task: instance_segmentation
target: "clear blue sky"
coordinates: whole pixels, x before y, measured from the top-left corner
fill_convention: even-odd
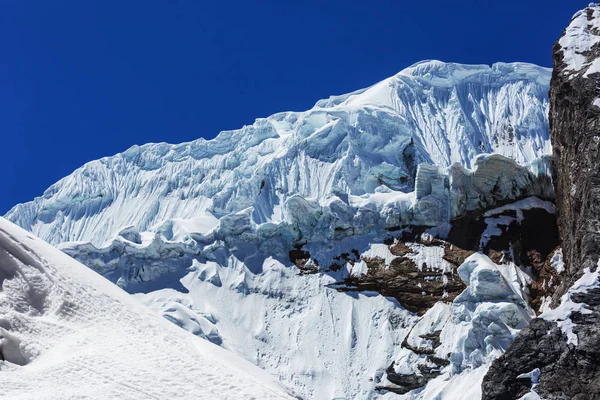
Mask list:
[[[119,1],[1,0],[0,5],[0,181],[0,216],[15,204],[40,196],[47,187],[87,161],[120,152],[134,144],[165,141],[173,143],[215,136],[220,130],[237,128],[278,111],[308,109],[320,98],[355,90],[385,78],[422,59],[491,64],[496,61],[527,61],[551,67],[551,47],[575,11],[587,5],[588,1],[568,0],[425,1],[379,0],[364,1],[290,0],[269,1],[133,0]]]

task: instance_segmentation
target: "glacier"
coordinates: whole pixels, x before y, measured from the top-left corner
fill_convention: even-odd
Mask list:
[[[419,164],[430,163],[445,168],[455,163],[470,169],[477,154],[497,153],[524,165],[551,152],[547,117],[550,70],[525,63],[498,63],[491,66],[471,65],[426,61],[414,65],[368,88],[317,102],[314,108],[305,112],[280,112],[237,130],[221,132],[213,141],[201,139],[176,145],[163,143],[134,146],[122,153],[88,163],[52,186],[32,202],[18,205],[7,213],[7,218],[53,244],[71,241],[88,241],[100,246],[120,229],[133,224],[139,231],[145,231],[170,218],[189,219],[208,212],[217,218],[253,207],[252,220],[258,224],[280,221],[283,217],[283,204],[292,197],[321,200],[332,194],[341,196],[374,194],[381,185],[393,191],[410,192],[415,188],[414,178]]]
[[[424,61],[368,88],[318,101],[310,111],[278,113],[239,130],[222,132],[215,138],[174,145],[163,143],[135,146],[117,155],[90,162],[50,187],[42,196],[11,209],[5,217],[52,244],[121,287],[181,329],[219,345],[265,369],[303,398],[325,399],[340,398],[472,399],[482,395],[479,385],[492,359],[501,354],[534,313],[528,305],[529,275],[511,261],[493,260],[481,252],[512,223],[521,223],[523,208],[555,212],[548,204],[554,198],[547,113],[550,70],[526,63],[499,63],[489,66]],[[387,271],[400,261],[411,264],[444,291],[439,301],[422,313],[410,311],[396,298],[371,290],[355,290],[344,284],[348,278],[370,276],[374,262]],[[488,227],[482,234],[480,247],[451,264],[445,252],[457,250],[446,240],[456,220],[480,214]],[[449,279],[463,292],[452,298],[447,293]],[[391,249],[402,240],[407,249],[400,255]],[[417,291],[426,296],[426,287]]]

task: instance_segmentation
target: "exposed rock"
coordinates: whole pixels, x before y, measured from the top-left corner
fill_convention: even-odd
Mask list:
[[[413,250],[409,247],[403,242],[399,241],[395,244],[390,246],[389,248],[391,253],[396,256],[405,256],[406,254],[413,253]]]
[[[394,361],[386,370],[386,378],[396,386],[381,386],[376,389],[380,391],[388,391],[400,394],[404,394],[414,389],[424,386],[431,378],[422,375],[412,374],[399,374],[395,372],[394,365]]]
[[[292,263],[297,267],[301,274],[310,274],[319,272],[319,265],[316,260],[312,260],[309,252],[302,250],[302,246],[298,246],[289,252],[289,258]]]
[[[405,256],[394,258],[388,266],[383,259],[378,257],[372,258],[362,258],[368,268],[367,274],[361,277],[351,276],[346,279],[344,283],[347,286],[337,288],[342,291],[366,291],[371,290],[376,291],[385,296],[395,297],[406,309],[422,315],[437,302],[441,300],[452,301],[457,295],[461,293],[465,286],[458,276],[455,270],[449,271],[430,266],[419,268],[413,260]]]
[[[563,296],[583,274],[584,270],[595,271],[600,257],[600,108],[600,70],[597,65],[600,59],[600,5],[591,4],[587,8],[577,13],[553,48],[554,68],[550,91],[550,120],[553,149],[558,222],[567,274],[553,296],[552,306],[557,306]],[[518,375],[539,368],[542,373],[535,390],[543,399],[600,399],[600,290],[596,288],[588,291],[570,293],[571,300],[586,304],[585,313],[571,312],[570,318],[575,339],[568,337],[555,322],[536,319],[522,332],[505,354],[494,362],[482,384],[484,399],[514,399],[530,390],[530,382],[517,379]],[[548,273],[542,265],[540,276]]]
[[[406,308],[421,315],[439,301],[451,302],[465,287],[456,273],[457,268],[473,253],[480,251],[487,255],[496,263],[512,262],[521,267],[529,267],[535,287],[533,301],[539,307],[543,298],[551,293],[550,279],[555,276],[552,283],[556,284],[561,280],[545,262],[559,243],[555,215],[541,206],[553,211],[553,204],[534,198],[528,198],[519,202],[506,204],[499,208],[471,213],[452,222],[450,231],[445,241],[426,233],[426,228],[418,227],[403,231],[399,239],[387,241],[389,252],[396,257],[388,264],[380,257],[362,257],[367,267],[366,274],[350,275],[344,282],[344,286],[336,286],[337,290],[350,291],[373,290],[395,298]],[[506,225],[494,222],[503,229],[489,233],[490,218],[504,221]],[[440,249],[440,259],[420,256],[420,252],[433,251],[436,247]],[[354,255],[343,254],[336,259],[352,263],[356,260]],[[414,260],[421,260],[418,266]],[[492,235],[486,238],[484,234]]]
[[[432,379],[440,375],[442,367],[449,364],[448,360],[440,359],[430,356],[426,359],[436,365],[432,366],[421,364],[417,366],[419,373],[411,374],[400,374],[395,371],[395,361],[386,369],[386,379],[394,385],[380,386],[376,389],[383,392],[388,391],[400,394],[404,394],[410,391],[421,387],[427,384]]]
[[[594,311],[590,314],[573,313],[570,317],[575,324],[574,331],[579,339],[577,345],[567,343],[567,339],[556,324],[539,318],[532,320],[528,327],[517,337],[506,353],[493,363],[483,382],[483,398],[487,400],[516,399],[530,390],[531,382],[517,378],[520,375],[538,368],[542,371],[535,391],[544,399],[600,399],[599,387],[600,383],[600,337],[598,330],[600,323],[600,290],[595,290],[579,295],[575,300],[581,303],[586,303]]]

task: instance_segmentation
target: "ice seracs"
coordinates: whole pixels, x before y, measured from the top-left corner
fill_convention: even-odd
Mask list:
[[[428,399],[438,396],[468,399],[481,394],[478,385],[492,359],[500,354],[531,315],[526,298],[527,277],[516,265],[475,254],[504,233],[499,224],[492,226],[484,244],[461,248],[435,238],[449,235],[455,220],[495,209],[510,224],[524,208],[544,208],[553,195],[547,116],[549,70],[528,64],[465,65],[426,60],[368,88],[319,101],[310,111],[278,113],[239,130],[222,132],[217,138],[174,145],[164,143],[135,146],[120,154],[88,163],[48,189],[41,197],[12,209],[6,217],[50,242],[132,294],[175,328],[219,345],[268,370],[302,396],[315,399],[391,397],[401,394],[408,398]]]
[[[172,145],[164,143],[135,146],[120,154],[88,163],[52,186],[40,197],[29,203],[18,205],[7,214],[7,218],[54,244],[70,241],[89,241],[98,246],[108,240],[122,227],[134,225],[141,233],[168,219],[190,219],[209,213],[217,218],[253,207],[252,219],[255,223],[278,222],[282,217],[282,206],[292,195],[320,201],[333,194],[339,197],[372,194],[382,185],[396,192],[411,192],[414,188],[414,178],[418,163],[427,162],[445,168],[454,163],[473,169],[472,160],[480,153],[496,153],[523,164],[550,152],[549,131],[547,120],[549,69],[522,63],[483,65],[465,65],[428,60],[415,65],[369,88],[318,102],[314,108],[305,112],[282,112],[260,120],[239,130],[222,132],[214,139]]]

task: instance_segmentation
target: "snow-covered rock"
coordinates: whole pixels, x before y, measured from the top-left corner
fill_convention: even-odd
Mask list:
[[[174,398],[185,399],[237,399],[241,398],[280,399],[294,398],[265,372],[230,352],[197,338],[163,319],[129,295],[102,277],[58,250],[0,217],[0,375],[1,397],[8,399],[57,399],[61,398],[144,399]],[[190,311],[180,304],[178,312],[189,317]]]
[[[521,397],[554,400],[598,397],[600,390],[600,294],[598,278],[600,251],[600,143],[599,107],[600,87],[597,82],[600,75],[600,4],[590,3],[587,7],[576,13],[553,47],[554,66],[549,96],[551,102],[549,116],[555,165],[556,205],[558,212],[558,226],[562,242],[560,251],[549,260],[548,269],[554,279],[551,297],[545,303],[541,317],[533,320],[519,335],[505,354],[493,363],[483,383],[485,399],[496,400]],[[517,378],[537,368],[540,373],[534,388],[529,380]]]
[[[523,164],[550,153],[549,130],[547,121],[549,69],[522,63],[483,65],[465,65],[426,60],[366,89],[320,101],[309,111],[278,113],[237,130],[221,132],[214,140],[199,139],[192,142],[173,145],[164,143],[135,146],[120,154],[88,163],[52,186],[40,197],[29,203],[18,205],[7,214],[7,218],[53,244],[71,241],[88,241],[98,245],[108,240],[123,227],[134,225],[141,233],[168,219],[191,219],[205,214],[209,225],[212,218],[252,208],[252,221],[256,223],[277,222],[285,217],[285,202],[297,195],[314,205],[309,199],[321,201],[331,195],[340,197],[382,194],[375,190],[382,185],[397,193],[413,191],[416,166],[424,161],[445,168],[454,163],[473,169],[472,159],[480,153],[498,153]],[[488,172],[498,175],[493,167]]]
[[[461,278],[467,286],[466,290],[450,304],[438,303],[426,312],[411,329],[403,345],[396,355],[394,372],[398,374],[396,378],[388,376],[387,390],[394,390],[394,381],[401,382],[397,377],[422,377],[424,386],[399,397],[407,399],[475,399],[481,397],[481,383],[490,363],[507,349],[520,330],[525,327],[534,314],[526,301],[526,290],[530,278],[512,263],[497,265],[484,255],[476,253],[466,259],[458,270]],[[457,382],[462,382],[461,390],[452,391]],[[387,394],[384,398],[398,398]]]

